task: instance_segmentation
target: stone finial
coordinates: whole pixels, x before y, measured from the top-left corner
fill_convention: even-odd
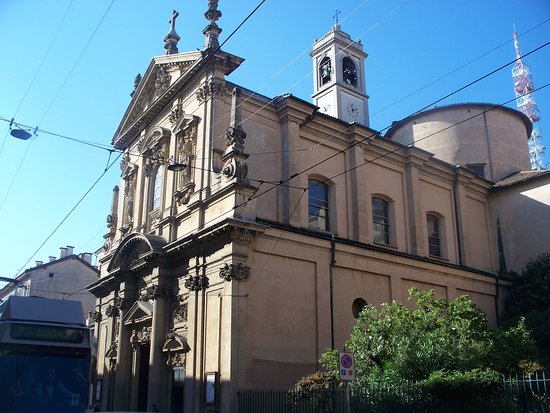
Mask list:
[[[244,142],[246,135],[241,125],[242,122],[240,112],[239,96],[240,92],[236,87],[232,92],[231,121],[226,133],[227,147],[221,159],[224,163],[222,170],[223,175],[229,180],[236,178],[241,183],[246,183],[248,168],[245,160],[249,157],[244,150]]]
[[[135,78],[134,81],[134,88],[130,95],[132,98],[142,79],[142,77],[140,73],[138,73]]]
[[[333,15],[333,19],[335,20],[335,24],[333,25],[333,29],[334,31],[338,31],[340,30],[339,17],[340,13],[341,15],[341,10],[336,9],[335,11],[335,15]]]
[[[175,28],[176,19],[180,14],[175,10],[173,10],[173,13],[169,21],[171,25],[171,30],[164,38],[165,45],[164,46],[166,55],[175,54],[179,53],[177,46],[178,41],[180,40],[180,36],[176,33]]]
[[[209,21],[209,25],[202,31],[205,37],[205,42],[204,49],[207,50],[211,48],[219,48],[219,40],[218,42],[219,34],[223,31],[218,26],[216,22],[222,15],[221,11],[217,10],[218,4],[218,0],[208,0],[208,10],[204,13],[205,18]]]

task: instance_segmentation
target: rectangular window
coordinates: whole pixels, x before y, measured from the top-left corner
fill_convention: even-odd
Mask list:
[[[155,209],[160,208],[161,204],[161,198],[163,178],[163,167],[161,166],[160,165],[155,175],[153,193],[153,198],[152,209]]]
[[[328,231],[329,227],[328,214],[329,214],[328,195],[328,186],[318,181],[310,180],[308,186],[309,201],[308,205],[309,227],[310,228],[315,230]]]
[[[441,257],[441,238],[439,224],[439,218],[433,215],[427,215],[428,233],[428,237],[429,255],[432,256]]]
[[[372,198],[372,210],[373,232],[373,239],[375,243],[390,244],[389,210],[389,206],[388,202],[382,199],[378,198]]]

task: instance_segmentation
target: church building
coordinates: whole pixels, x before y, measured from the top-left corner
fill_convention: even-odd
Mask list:
[[[346,342],[357,315],[366,304],[378,305],[393,300],[406,300],[408,288],[433,289],[438,296],[451,299],[466,293],[485,311],[490,322],[496,325],[502,297],[499,278],[504,254],[491,203],[495,182],[525,167],[522,163],[509,170],[499,164],[504,155],[493,149],[490,169],[487,159],[457,161],[436,155],[441,148],[409,144],[416,134],[438,124],[422,117],[395,124],[386,138],[370,128],[363,45],[353,40],[338,24],[313,45],[311,56],[314,70],[313,103],[288,95],[268,98],[226,79],[244,60],[219,48],[218,1],[209,0],[207,13],[203,49],[179,53],[174,11],[171,30],[164,39],[166,54],[153,58],[143,77],[138,77],[132,99],[113,138],[114,148],[123,151],[120,187],[115,187],[103,253],[99,260],[101,277],[87,288],[97,297],[93,328],[98,344],[97,368],[94,384],[94,398],[104,411],[238,412],[238,393],[240,389],[284,387],[317,370],[321,354],[331,348],[339,348]],[[507,143],[528,159],[527,140],[531,126],[526,116],[512,109],[495,108],[491,112],[475,104],[473,109],[487,113],[485,126],[492,126],[492,115],[499,117],[500,130],[507,129]],[[454,114],[431,113],[456,124]],[[485,177],[473,166],[483,164]],[[538,176],[548,185],[549,175]]]

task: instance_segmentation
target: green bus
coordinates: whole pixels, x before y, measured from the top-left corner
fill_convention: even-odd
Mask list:
[[[33,297],[11,296],[0,305],[0,413],[84,413],[88,406],[89,381],[92,351],[90,331],[86,324],[80,302]]]

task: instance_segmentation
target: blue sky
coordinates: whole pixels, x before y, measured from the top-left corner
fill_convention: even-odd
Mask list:
[[[271,98],[288,92],[310,101],[312,84],[310,52],[313,41],[330,30],[336,9],[341,10],[340,19],[342,29],[361,41],[369,55],[365,63],[371,127],[379,130],[513,60],[515,56],[512,38],[514,24],[524,54],[550,41],[550,2],[546,0],[366,0],[305,0],[299,1],[267,0],[258,11],[224,46],[224,50],[247,59],[228,79]],[[112,137],[129,102],[135,74],[144,72],[152,57],[163,54],[163,38],[170,29],[168,22],[173,8],[179,11],[176,29],[180,37],[179,51],[195,50],[203,46],[204,12],[207,8],[207,0],[48,0],[0,0],[0,119],[15,118],[16,122],[109,148]],[[77,253],[94,251],[102,246],[114,185],[119,184],[119,161],[104,174],[110,156],[107,150],[42,133],[27,142],[10,137],[8,123],[0,120],[0,223],[3,233],[0,255],[0,276],[12,276],[51,255],[58,255],[60,246],[73,245]],[[504,103],[514,98],[511,65],[437,105],[464,102]],[[223,30],[220,40],[224,41],[261,0],[220,0],[219,7],[223,14],[218,23]],[[540,87],[550,83],[550,45],[524,59],[532,67],[535,86]],[[546,146],[550,148],[550,86],[535,93],[542,117],[541,126]],[[102,178],[52,236],[55,229],[102,174]]]

